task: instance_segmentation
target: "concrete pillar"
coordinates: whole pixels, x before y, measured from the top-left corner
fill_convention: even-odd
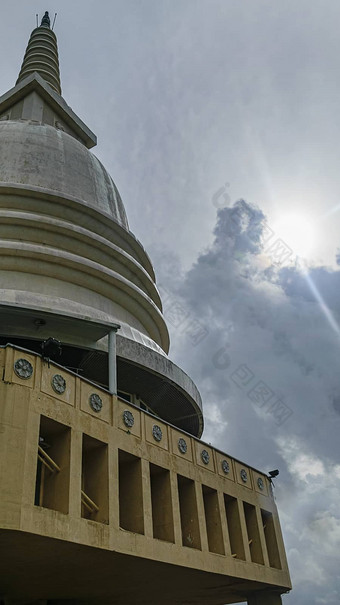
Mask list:
[[[109,331],[108,342],[108,363],[109,385],[109,390],[112,394],[117,395],[117,370],[116,347],[116,334],[117,330],[116,328]]]
[[[270,592],[266,591],[267,592],[257,592],[252,595],[248,597],[247,604],[250,605],[282,605],[282,600],[280,594],[274,592]]]

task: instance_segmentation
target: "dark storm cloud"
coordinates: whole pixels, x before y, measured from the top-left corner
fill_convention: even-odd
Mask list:
[[[279,466],[281,473],[277,485],[277,494],[296,591],[284,602],[305,605],[311,602],[311,593],[315,603],[337,604],[339,599],[340,583],[336,573],[339,562],[338,545],[340,526],[338,503],[340,492],[339,437],[340,423],[339,406],[340,394],[339,367],[340,338],[327,318],[327,312],[331,314],[335,325],[339,319],[340,305],[338,288],[340,272],[315,267],[307,275],[296,266],[287,267],[271,266],[271,257],[263,253],[263,234],[267,226],[262,211],[241,200],[232,207],[219,210],[213,243],[184,276],[171,269],[174,261],[163,256],[164,277],[175,301],[191,316],[209,329],[202,342],[194,346],[184,328],[173,326],[176,359],[199,384],[205,404],[205,439],[235,456],[266,470]],[[324,309],[315,295],[317,291],[325,302]],[[171,319],[171,308],[165,310]],[[310,289],[310,279],[316,290]]]

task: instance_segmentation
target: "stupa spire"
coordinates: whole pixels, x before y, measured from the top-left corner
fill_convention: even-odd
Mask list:
[[[29,41],[27,47],[19,75],[16,83],[19,83],[34,72],[37,72],[57,93],[61,95],[61,89],[59,65],[57,41],[55,34],[50,28],[50,21],[49,14],[46,10],[41,22],[41,25],[33,30]]]
[[[48,11],[46,11],[41,21],[41,26],[45,26],[49,28],[50,28],[50,19]]]

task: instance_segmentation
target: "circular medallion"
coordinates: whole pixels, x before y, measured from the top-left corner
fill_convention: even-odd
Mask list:
[[[161,428],[157,425],[153,425],[152,432],[154,439],[158,442],[160,442],[162,438],[162,432]]]
[[[181,453],[184,454],[187,452],[187,444],[184,438],[180,438],[178,441],[178,448]]]
[[[33,372],[33,368],[32,364],[26,359],[23,358],[16,360],[14,364],[14,371],[16,375],[22,379],[28,379],[32,376]]]
[[[94,393],[90,395],[89,402],[91,409],[97,413],[101,411],[102,407],[102,400],[100,396],[96,393]]]
[[[204,449],[201,453],[201,458],[204,464],[207,465],[209,464],[210,458],[208,451]]]
[[[127,410],[126,409],[123,413],[123,419],[125,426],[129,427],[130,429],[134,424],[134,417],[131,411]]]
[[[230,468],[229,464],[227,460],[222,460],[221,466],[223,471],[226,475],[229,474],[230,470]]]
[[[240,474],[241,478],[244,483],[246,483],[248,479],[247,473],[245,469],[241,469]]]
[[[264,483],[262,478],[260,476],[257,480],[257,484],[260,490],[264,490]]]
[[[63,394],[65,392],[66,388],[66,382],[64,378],[59,374],[57,374],[52,377],[51,384],[54,391],[59,394]]]

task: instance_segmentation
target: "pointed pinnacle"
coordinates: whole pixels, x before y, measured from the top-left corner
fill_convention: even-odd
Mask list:
[[[46,11],[41,21],[41,26],[44,26],[50,28],[50,20],[48,11]]]
[[[37,72],[57,93],[61,95],[61,90],[57,40],[55,34],[50,28],[50,19],[47,11],[46,11],[40,26],[33,30],[28,44],[17,82],[17,83],[23,80],[34,72]]]

